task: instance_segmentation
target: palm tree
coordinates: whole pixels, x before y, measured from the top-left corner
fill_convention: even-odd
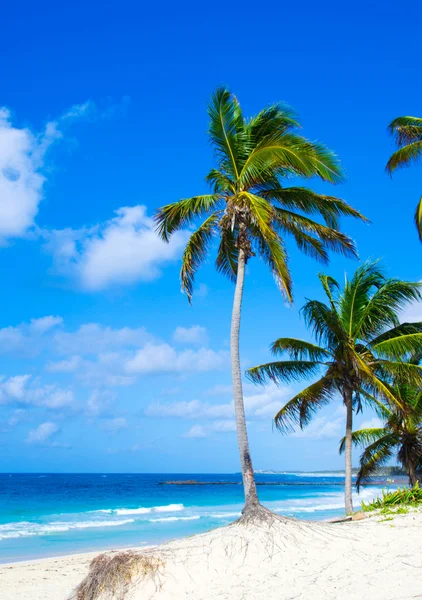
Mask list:
[[[391,174],[397,169],[406,166],[421,159],[422,155],[422,118],[407,116],[395,118],[390,124],[388,128],[389,132],[394,138],[399,149],[392,154],[386,166],[387,171]],[[417,206],[414,218],[420,240],[422,241],[422,196]]]
[[[282,187],[283,179],[294,176],[309,178],[316,176],[325,181],[334,183],[342,180],[342,170],[335,155],[321,144],[311,142],[297,133],[298,123],[291,110],[279,104],[266,108],[250,119],[245,118],[238,101],[227,89],[218,89],[212,97],[208,110],[210,120],[208,135],[215,152],[217,167],[209,172],[206,181],[211,187],[211,193],[184,199],[161,208],[155,216],[158,234],[167,241],[176,230],[185,229],[200,218],[204,220],[191,235],[183,254],[181,272],[182,287],[191,302],[196,270],[209,254],[214,240],[218,241],[216,264],[217,270],[230,278],[235,284],[230,343],[234,403],[245,498],[244,514],[254,514],[261,509],[257,495],[246,427],[239,354],[239,338],[241,311],[246,264],[250,258],[258,254],[267,265],[288,301],[292,301],[292,284],[284,238],[285,234],[293,236],[299,248],[325,264],[328,259],[328,249],[353,256],[357,253],[351,239],[338,230],[339,216],[347,215],[366,220],[363,216],[341,199],[316,193],[304,187]],[[306,215],[319,215],[325,223],[319,223]]]
[[[422,387],[413,385],[404,380],[397,379],[393,385],[393,390],[401,405],[390,406],[377,402],[378,413],[385,419],[385,427],[361,429],[352,433],[352,442],[356,445],[367,446],[360,457],[360,467],[356,482],[357,490],[365,482],[396,453],[398,460],[408,475],[411,487],[422,480]],[[419,364],[422,357],[420,352],[409,359],[409,363]],[[340,446],[340,452],[344,451],[344,438]],[[404,411],[401,406],[405,407]]]
[[[345,506],[347,515],[353,511],[352,496],[352,431],[353,409],[360,410],[363,401],[372,402],[374,397],[383,399],[390,405],[401,404],[389,382],[392,376],[407,376],[410,382],[421,383],[422,371],[418,365],[402,361],[403,356],[422,345],[422,323],[399,323],[398,314],[405,303],[421,298],[420,284],[385,278],[377,263],[368,262],[359,267],[351,280],[346,280],[343,291],[334,279],[325,275],[319,275],[328,303],[317,300],[308,300],[302,310],[306,325],[311,329],[318,345],[297,339],[281,338],[272,343],[272,351],[276,356],[287,352],[292,360],[283,360],[257,366],[248,371],[248,377],[257,383],[263,383],[269,378],[278,384],[283,381],[292,381],[322,373],[320,378],[291,399],[275,416],[275,422],[280,431],[287,432],[297,424],[302,428],[309,423],[316,411],[331,402],[339,392],[346,408],[345,463]]]

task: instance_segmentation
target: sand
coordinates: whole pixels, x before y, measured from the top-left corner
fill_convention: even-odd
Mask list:
[[[422,597],[422,515],[419,511],[404,515],[396,515],[391,521],[379,516],[356,522],[333,524],[278,520],[264,526],[252,525],[246,526],[232,525],[203,534],[175,541],[146,551],[149,556],[159,560],[159,567],[153,575],[134,577],[125,597],[129,600],[230,600],[329,600],[336,599],[359,600],[405,600]],[[0,566],[0,600],[65,600],[74,588],[87,574],[90,562],[95,554],[91,553]],[[110,595],[100,595],[100,600],[106,600]]]

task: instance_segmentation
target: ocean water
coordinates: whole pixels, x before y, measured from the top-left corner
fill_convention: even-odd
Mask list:
[[[230,523],[240,515],[243,497],[240,475],[156,474],[0,474],[0,562],[5,562],[88,551],[148,545],[202,532]],[[257,474],[258,490],[261,501],[269,508],[277,513],[301,519],[324,520],[344,514],[343,483],[344,475],[340,473]],[[363,489],[359,497],[355,495],[355,507],[359,508],[361,499],[368,500],[380,495],[382,486],[373,484]],[[167,480],[193,480],[205,482],[235,482],[235,485],[162,485]]]

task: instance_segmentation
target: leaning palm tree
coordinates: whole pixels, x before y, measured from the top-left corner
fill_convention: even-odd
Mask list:
[[[412,487],[418,482],[422,482],[422,387],[410,384],[407,380],[396,379],[393,385],[393,392],[399,400],[404,409],[399,405],[389,406],[379,402],[374,403],[378,412],[385,421],[384,427],[362,429],[352,433],[352,441],[355,445],[366,446],[360,458],[360,467],[356,481],[358,491],[362,483],[368,482],[371,476],[375,474],[380,467],[385,465],[395,454],[409,478],[409,482]],[[409,359],[409,363],[419,364],[422,357],[420,352]],[[340,447],[340,452],[344,452],[345,442],[343,438]]]
[[[380,398],[393,406],[401,403],[390,383],[392,377],[399,375],[418,385],[422,382],[422,371],[419,366],[402,360],[409,353],[422,346],[422,323],[399,323],[398,313],[406,303],[421,298],[420,284],[386,278],[376,263],[367,262],[358,268],[352,279],[346,281],[342,292],[337,281],[326,275],[319,276],[328,301],[308,300],[302,310],[306,325],[312,330],[318,345],[297,339],[281,338],[272,343],[272,351],[276,356],[287,352],[292,360],[283,360],[257,366],[248,371],[248,377],[257,383],[265,383],[268,378],[278,383],[323,374],[318,380],[293,397],[275,416],[275,422],[279,430],[286,432],[298,424],[301,428],[308,424],[316,411],[331,402],[339,393],[346,408],[345,463],[345,506],[347,515],[353,511],[352,496],[352,432],[353,410],[360,410],[363,401],[371,402],[373,398]]]
[[[395,118],[389,125],[388,130],[393,136],[399,149],[392,154],[386,166],[387,171],[391,174],[397,169],[409,165],[413,162],[416,162],[422,158],[422,118],[407,116]],[[420,240],[422,241],[422,196],[417,206],[414,219],[418,232]]]
[[[237,100],[227,89],[218,89],[213,96],[208,109],[210,120],[208,135],[215,152],[217,168],[211,170],[206,179],[212,193],[184,199],[161,208],[156,215],[157,230],[162,239],[167,241],[176,230],[186,229],[199,219],[204,220],[191,235],[183,254],[181,273],[182,288],[191,302],[196,270],[209,254],[215,240],[218,244],[216,262],[217,270],[230,278],[235,284],[230,343],[234,403],[245,498],[244,514],[253,514],[261,509],[258,499],[248,441],[244,409],[239,352],[239,332],[246,263],[255,255],[259,255],[268,266],[288,301],[292,301],[292,283],[288,264],[284,235],[291,235],[301,250],[326,263],[328,259],[328,249],[352,256],[356,254],[355,246],[349,237],[338,230],[339,216],[346,215],[363,219],[362,215],[341,199],[316,193],[304,187],[282,187],[283,180],[293,176],[308,178],[315,177],[334,183],[342,180],[342,171],[336,156],[323,145],[311,142],[297,133],[298,123],[291,110],[279,104],[270,106],[251,118],[246,119]],[[307,215],[316,215],[322,218],[322,224]]]

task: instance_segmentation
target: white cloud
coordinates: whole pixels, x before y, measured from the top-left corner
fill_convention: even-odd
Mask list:
[[[159,344],[155,343],[149,343],[137,352],[134,357],[127,361],[126,366],[127,373],[156,373],[189,372],[195,371],[197,372],[208,371],[222,368],[229,363],[228,353],[224,351],[215,352],[214,350],[203,347],[196,350],[185,350],[178,352],[173,347],[166,343]]]
[[[217,421],[213,423],[205,425],[195,425],[190,428],[186,433],[182,434],[182,437],[189,438],[203,438],[208,437],[214,433],[231,433],[236,432],[236,424],[234,420],[224,420],[222,421]]]
[[[199,345],[206,345],[208,342],[208,337],[207,333],[206,328],[198,325],[196,325],[189,328],[182,327],[180,326],[175,329],[173,336],[173,340],[179,343]]]
[[[213,432],[236,432],[236,424],[235,420],[227,420],[223,421],[217,421],[213,423],[211,427]]]
[[[169,403],[153,402],[144,411],[146,416],[160,418],[175,418],[187,420],[201,420],[206,422],[192,427],[183,437],[206,437],[219,432],[232,432],[236,430],[234,418],[234,407],[232,402],[220,404],[213,404],[196,400]],[[290,389],[286,387],[278,387],[274,384],[263,387],[261,393],[250,393],[261,389],[246,383],[244,399],[246,416],[249,421],[258,421],[264,419],[271,420],[284,404],[291,393]],[[225,385],[225,391],[232,392],[229,387]],[[224,393],[223,388],[216,390]],[[210,391],[216,392],[215,388]]]
[[[50,409],[61,409],[73,405],[74,401],[74,395],[72,390],[62,388],[55,385],[39,385],[38,380],[33,380],[31,375],[26,374],[5,378],[0,376],[0,404],[14,404],[29,405],[43,407]]]
[[[205,396],[232,395],[232,385],[216,384],[216,385],[209,389],[204,392],[203,395]]]
[[[384,425],[381,419],[377,417],[375,417],[369,420],[365,420],[359,425],[358,429],[365,429],[380,428],[384,427]]]
[[[27,437],[27,443],[34,444],[39,443],[43,443],[48,441],[59,431],[59,427],[54,423],[50,421],[40,424],[36,429],[30,431]]]
[[[196,400],[171,403],[160,403],[158,402],[150,404],[145,410],[146,416],[163,418],[174,417],[188,419],[195,419],[202,418],[209,419],[233,417],[233,408],[231,404],[227,404],[213,405]]]
[[[103,429],[105,429],[105,430],[113,433],[119,431],[128,427],[128,424],[125,418],[120,417],[118,418],[111,419],[104,421],[103,425]]]
[[[50,372],[55,373],[68,373],[76,371],[81,365],[82,360],[80,356],[72,356],[70,358],[55,362],[50,362],[46,364],[45,369]]]
[[[208,436],[208,434],[202,425],[193,425],[189,430],[189,431],[182,435],[182,437],[189,438],[193,438],[197,439],[204,438]]]
[[[196,297],[206,297],[208,294],[208,287],[206,284],[202,283],[201,282],[195,290],[194,293]]]
[[[88,291],[99,291],[115,285],[129,284],[139,281],[148,281],[158,278],[161,274],[161,268],[167,263],[178,259],[187,238],[186,232],[176,232],[168,243],[163,242],[156,234],[153,221],[146,213],[146,207],[142,205],[129,206],[116,209],[114,218],[90,228],[58,230],[43,233],[47,241],[46,249],[53,255],[57,271],[62,274],[76,278],[81,287]]]
[[[58,316],[53,316],[49,316],[43,317],[36,319],[31,319],[29,329],[37,333],[43,334],[58,326],[63,323],[62,317]]]
[[[308,425],[303,430],[299,429],[292,433],[292,437],[310,439],[315,440],[325,438],[337,438],[339,441],[344,434],[345,420],[342,416],[331,420],[326,417],[322,416],[321,417],[317,417]]]
[[[422,321],[422,302],[411,302],[402,312],[400,318],[401,322],[418,322]]]
[[[86,115],[88,104],[83,105],[76,105],[56,120],[48,123],[43,132],[37,134],[26,128],[20,128],[13,124],[10,111],[5,107],[0,107],[0,244],[4,244],[11,239],[25,236],[34,225],[34,221],[37,214],[39,205],[43,198],[43,188],[45,181],[45,176],[42,172],[47,151],[52,144],[63,137],[62,129],[73,120],[78,119]]]
[[[63,321],[61,317],[51,315],[41,318],[33,319],[28,323],[22,323],[16,326],[11,326],[0,329],[0,352],[17,352],[32,356],[38,353],[46,344],[47,339],[46,334],[52,331],[56,328],[61,325]]]
[[[14,426],[16,425],[24,419],[26,415],[26,411],[22,409],[17,409],[15,410],[14,410],[11,416],[8,421],[9,426]]]
[[[56,333],[53,340],[54,346],[58,353],[76,355],[80,354],[84,355],[102,353],[121,348],[129,348],[138,347],[153,339],[144,327],[136,328],[125,327],[115,329],[95,323],[82,324],[75,332],[69,332],[61,331]]]
[[[115,399],[115,395],[107,390],[103,390],[95,389],[91,394],[88,400],[86,410],[86,415],[90,417],[95,417],[100,415],[107,411],[110,405]]]

